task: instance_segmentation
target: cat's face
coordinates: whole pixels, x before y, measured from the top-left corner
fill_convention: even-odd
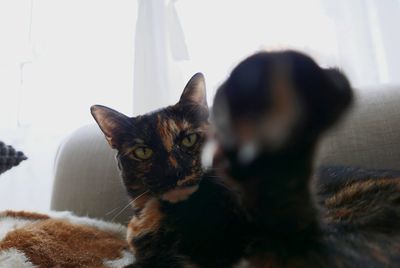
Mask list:
[[[208,127],[208,110],[206,100],[204,77],[200,74],[196,74],[188,83],[184,90],[180,100],[177,104],[143,115],[131,118],[109,108],[102,106],[96,105],[91,108],[92,113],[111,146],[118,150],[117,159],[127,191],[133,197],[147,190],[159,198],[172,202],[177,202],[185,199],[197,190],[199,181],[203,173],[200,156]]]

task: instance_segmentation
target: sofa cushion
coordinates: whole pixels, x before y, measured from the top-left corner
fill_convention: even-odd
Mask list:
[[[317,165],[323,164],[336,165],[348,165],[382,169],[400,169],[400,87],[387,85],[367,88],[355,91],[355,101],[353,106],[348,113],[338,125],[328,133],[321,143],[319,149],[317,156]]]

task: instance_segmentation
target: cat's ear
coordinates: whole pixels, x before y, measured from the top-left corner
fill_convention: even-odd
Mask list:
[[[196,74],[192,76],[192,77],[187,84],[184,89],[179,102],[181,103],[190,102],[205,106],[207,107],[206,88],[204,76],[202,73],[196,73]]]
[[[334,68],[328,68],[323,70],[327,78],[333,85],[329,87],[327,86],[325,87],[326,95],[329,96],[323,103],[325,107],[329,112],[327,115],[328,122],[329,120],[331,125],[332,124],[345,113],[343,112],[351,105],[353,98],[353,92],[352,87],[350,83],[345,74],[338,69]]]
[[[309,125],[309,129],[314,131],[314,134],[320,135],[324,131],[328,129],[340,120],[350,106],[353,99],[353,91],[350,83],[345,74],[336,68],[322,68],[311,58],[306,55],[296,52],[290,52],[292,60],[292,77],[299,94],[303,95],[301,99],[304,112],[303,120],[307,120]]]
[[[104,134],[108,142],[112,148],[118,148],[120,144],[120,137],[122,133],[124,128],[129,124],[129,117],[126,116],[110,108],[100,105],[93,105],[90,110],[92,115],[100,128]]]

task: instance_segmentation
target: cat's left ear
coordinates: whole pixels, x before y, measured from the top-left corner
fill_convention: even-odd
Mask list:
[[[91,108],[91,113],[101,130],[104,134],[107,140],[111,147],[117,149],[121,144],[121,138],[123,135],[123,131],[130,123],[129,118],[123,114],[112,109],[101,105],[93,105]]]
[[[207,107],[206,88],[204,76],[202,73],[195,73],[189,81],[185,87],[180,99],[180,103],[190,102],[193,103]]]

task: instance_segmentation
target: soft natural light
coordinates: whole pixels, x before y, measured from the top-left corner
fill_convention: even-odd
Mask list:
[[[319,59],[321,64],[332,65],[337,64],[337,44],[334,26],[330,18],[326,16],[320,0],[296,1],[257,1],[253,0],[247,1],[245,8],[242,1],[231,1],[227,0],[217,1],[207,0],[199,2],[189,0],[178,2],[177,6],[185,32],[187,43],[190,50],[191,61],[182,62],[181,71],[188,77],[197,70],[205,72],[208,84],[209,101],[212,101],[213,94],[218,85],[226,76],[234,65],[253,52],[265,49],[283,49],[287,48],[298,49],[308,52]]]
[[[84,0],[57,1],[53,0],[5,0],[0,2],[0,140],[24,152],[30,158],[18,167],[0,175],[0,209],[14,208],[21,209],[49,209],[53,177],[52,170],[55,153],[60,142],[73,130],[93,122],[89,109],[92,104],[103,104],[130,115],[146,112],[177,101],[186,82],[196,72],[203,72],[206,78],[208,101],[211,105],[215,91],[235,64],[255,51],[288,48],[301,50],[311,55],[323,66],[338,66],[344,70],[356,87],[385,83],[400,83],[400,36],[397,28],[400,23],[400,3],[396,0],[345,1],[313,0],[298,1],[286,0],[137,0]]]
[[[2,175],[0,182],[0,209],[12,208],[45,209],[49,207],[52,182],[52,167],[57,146],[63,138],[76,128],[94,122],[89,111],[90,106],[97,103],[106,104],[128,114],[132,112],[134,41],[134,30],[136,21],[137,1],[82,1],[20,0],[18,1],[1,1],[0,6],[0,31],[1,35],[0,56],[0,88],[2,103],[0,107],[0,140],[13,145],[24,152],[29,158],[27,163]]]

